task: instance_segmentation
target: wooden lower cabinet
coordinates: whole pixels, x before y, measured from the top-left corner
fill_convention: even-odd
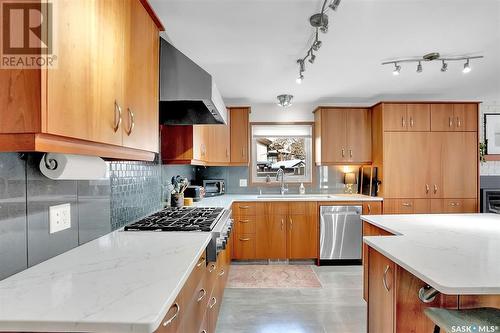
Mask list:
[[[244,260],[249,259],[256,259],[256,239],[254,234],[240,234],[235,236],[234,241],[233,247],[234,255],[234,259],[240,259]]]
[[[473,213],[477,212],[477,199],[431,199],[431,213]]]
[[[382,214],[382,203],[381,201],[375,202],[363,202],[362,207],[362,213],[365,215],[378,215]]]
[[[259,214],[258,219],[256,235],[256,257],[262,259],[281,259],[286,258],[287,242],[287,236],[286,232],[288,220],[286,215],[275,215]]]

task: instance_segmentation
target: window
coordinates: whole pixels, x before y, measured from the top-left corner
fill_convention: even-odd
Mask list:
[[[312,140],[313,124],[251,124],[252,151],[252,182],[257,183],[271,183],[276,182],[277,172],[280,168],[284,170],[285,178],[285,182],[289,183],[312,182]]]

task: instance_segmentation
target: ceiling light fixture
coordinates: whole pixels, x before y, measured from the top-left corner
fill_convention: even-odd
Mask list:
[[[469,73],[471,71],[470,62],[468,58],[466,62],[464,65],[464,67],[462,71],[464,74]]]
[[[394,63],[395,67],[395,69],[393,71],[393,75],[397,76],[398,75],[399,75],[401,70],[401,66],[396,63]]]
[[[299,65],[299,76],[296,80],[297,83],[300,84],[304,78],[303,73],[305,70],[305,66],[304,64],[307,59],[312,65],[314,63],[316,56],[312,51],[317,51],[322,47],[322,43],[319,39],[318,35],[318,31],[321,31],[323,33],[327,33],[329,28],[329,18],[326,11],[330,10],[336,11],[340,4],[341,0],[324,0],[321,11],[313,15],[309,18],[309,22],[314,29],[313,41],[311,46],[307,49],[306,54],[303,58],[298,59],[297,62]],[[331,1],[329,5],[327,7],[327,2]]]
[[[284,108],[288,107],[292,105],[293,95],[287,94],[282,94],[277,96],[278,102],[277,104],[282,107]]]
[[[456,61],[465,61],[462,72],[467,73],[471,72],[470,59],[480,59],[485,57],[481,55],[475,56],[460,55],[456,56],[442,56],[437,52],[436,52],[426,54],[421,57],[405,58],[391,60],[382,62],[382,65],[395,65],[396,68],[393,72],[394,76],[399,74],[398,66],[400,68],[402,67],[398,64],[405,63],[418,63],[416,72],[421,74],[422,70],[422,62],[442,61],[441,72],[446,72],[448,69],[448,63]]]

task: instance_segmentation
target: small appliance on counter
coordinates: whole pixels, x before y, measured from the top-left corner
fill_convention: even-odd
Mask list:
[[[184,194],[185,197],[192,198],[194,202],[197,202],[202,200],[205,196],[205,191],[204,187],[197,185],[190,185],[185,189]]]
[[[208,197],[221,195],[225,194],[225,181],[223,180],[203,180],[202,184],[205,190],[205,196]]]

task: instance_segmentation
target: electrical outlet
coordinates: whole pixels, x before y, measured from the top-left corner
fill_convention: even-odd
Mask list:
[[[71,227],[71,206],[68,202],[68,204],[63,204],[49,207],[49,230],[50,234],[58,232],[67,229]]]
[[[239,186],[242,187],[247,187],[248,183],[247,185],[247,179],[240,179],[239,182]]]

